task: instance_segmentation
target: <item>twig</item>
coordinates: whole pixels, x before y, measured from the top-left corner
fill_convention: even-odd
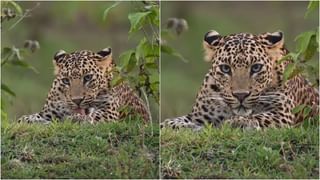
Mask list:
[[[155,33],[156,37],[159,37],[158,33],[159,32],[155,30],[151,22],[151,20],[152,19],[148,18],[149,25],[154,35]]]
[[[153,123],[152,119],[150,107],[149,102],[147,95],[142,87],[141,86],[140,90],[142,93],[145,99],[146,105],[148,110],[149,120],[150,118],[150,123],[152,131],[150,132],[152,132],[151,136],[153,136],[153,126],[152,121]]]
[[[147,32],[146,32],[144,27],[142,27],[142,28],[144,35],[149,43],[152,43],[149,38]]]
[[[26,9],[24,14],[12,25],[9,27],[7,31],[8,31],[12,29],[26,17],[28,17],[30,12],[31,12],[35,9],[41,4],[39,3],[38,3],[31,9]]]

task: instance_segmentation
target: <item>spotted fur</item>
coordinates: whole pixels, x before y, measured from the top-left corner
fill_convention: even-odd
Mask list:
[[[319,92],[314,88],[301,76],[297,76],[284,83],[283,78],[284,69],[288,62],[276,62],[289,52],[284,48],[284,40],[282,32],[267,33],[256,35],[245,33],[234,34],[226,36],[221,36],[215,31],[210,31],[205,35],[203,44],[205,52],[205,60],[212,63],[211,69],[205,76],[202,86],[197,96],[191,113],[180,117],[165,120],[160,126],[164,127],[168,126],[174,128],[186,127],[195,128],[201,128],[206,123],[218,127],[225,122],[230,124],[234,127],[251,128],[259,129],[269,127],[291,127],[300,123],[303,119],[301,114],[293,114],[292,109],[298,105],[305,104],[312,106],[314,115],[319,113]]]
[[[115,65],[112,58],[111,48],[107,48],[96,53],[86,50],[78,51],[67,54],[66,52],[61,50],[55,54],[53,62],[55,69],[55,78],[46,100],[45,104],[40,112],[30,115],[25,115],[19,118],[19,122],[37,122],[48,123],[55,119],[62,120],[66,118],[76,121],[86,121],[92,123],[103,121],[115,121],[121,119],[123,115],[120,111],[123,107],[128,107],[142,117],[145,121],[149,121],[150,114],[143,102],[125,82],[113,87],[111,85],[111,81],[113,77],[113,69]]]

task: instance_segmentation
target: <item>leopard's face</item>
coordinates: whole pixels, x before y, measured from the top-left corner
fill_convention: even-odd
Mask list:
[[[243,33],[226,36],[221,36],[215,31],[210,31],[205,35],[204,46],[206,53],[206,59],[211,61],[212,63],[211,75],[215,83],[212,89],[219,92],[224,102],[230,106],[235,115],[250,115],[252,110],[263,97],[261,95],[262,92],[274,84],[277,77],[276,76],[275,67],[277,64],[276,60],[281,59],[283,52],[283,36],[281,32],[267,33],[259,35],[245,34]]]
[[[55,88],[58,92],[64,96],[64,100],[66,105],[72,110],[81,109],[88,109],[95,99],[101,89],[109,86],[111,80],[108,76],[112,68],[112,64],[111,49],[107,48],[103,50],[96,53],[87,50],[79,51],[68,54],[64,51],[60,51],[55,55],[54,60],[56,79],[55,77],[54,84]]]

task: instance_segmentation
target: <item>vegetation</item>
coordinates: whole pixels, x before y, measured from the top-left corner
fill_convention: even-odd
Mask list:
[[[319,178],[319,116],[313,117],[307,117],[312,108],[302,105],[295,108],[292,112],[297,113],[301,111],[306,119],[302,126],[289,129],[268,129],[261,131],[235,129],[225,125],[221,128],[217,129],[208,126],[199,132],[194,132],[189,129],[181,129],[178,131],[168,129],[161,130],[161,174],[162,178],[186,178],[190,179],[197,178],[215,179],[228,178],[277,178],[282,179],[287,178],[296,179]],[[282,61],[290,59],[291,63],[287,68],[285,72],[285,79],[289,79],[299,74],[301,74],[311,80],[315,87],[319,87],[319,59],[314,57],[319,50],[319,29],[305,32],[296,37],[297,44],[297,48],[288,55]],[[317,9],[319,5],[319,1],[313,1],[309,3],[308,10],[306,14],[310,15],[311,11]],[[162,94],[162,97],[169,98],[171,105],[170,107],[180,107],[179,105],[173,106],[174,99]],[[167,113],[165,104],[162,104],[162,114]],[[164,80],[162,86],[166,88],[165,83],[176,83],[173,81],[168,81]],[[169,74],[162,73],[172,78],[173,73]],[[196,66],[191,66],[193,73]],[[193,87],[189,82],[188,86]],[[180,111],[176,108],[175,111]]]
[[[146,1],[142,2],[132,2],[134,5],[134,12],[128,14],[128,18],[130,22],[129,38],[139,33],[137,32],[143,33],[143,36],[136,47],[136,48],[128,50],[124,52],[120,55],[120,65],[116,71],[119,75],[114,79],[113,84],[116,85],[126,80],[135,86],[138,91],[154,98],[159,105],[159,55],[159,25],[160,21],[159,14],[159,6],[158,2]],[[104,11],[103,19],[108,20],[107,16],[112,9],[121,4],[121,2],[116,2],[111,6]]]
[[[314,30],[304,32],[298,35],[295,40],[296,42],[296,50],[290,53],[283,58],[278,62],[290,61],[285,70],[284,75],[284,79],[285,81],[294,77],[298,75],[302,75],[310,81],[314,87],[319,88],[319,59],[314,57],[316,53],[319,53],[319,27],[315,27],[317,28]],[[293,113],[298,113],[303,112],[304,118],[313,121],[317,122],[318,125],[319,115],[312,117],[308,116],[312,111],[312,107],[308,106],[302,103],[293,109]],[[314,11],[318,12],[319,8],[319,1],[310,1],[307,10],[305,14],[305,19]]]
[[[310,126],[306,128],[278,129],[268,129],[264,131],[243,131],[225,126],[220,129],[206,127],[203,131],[195,133],[189,129],[184,129],[177,131],[169,129],[165,129],[161,131],[161,176],[164,178],[186,178],[190,179],[197,178],[271,178],[292,178],[296,179],[301,178],[305,179],[310,178],[319,178],[319,145],[318,141],[319,133],[318,127],[314,126]]]
[[[8,178],[119,178],[159,178],[159,136],[158,119],[154,119],[150,124],[146,124],[137,117],[129,116],[122,121],[110,123],[101,123],[94,125],[88,123],[76,124],[67,120],[63,122],[54,122],[48,125],[16,123],[15,118],[10,118],[7,114],[6,109],[2,109],[1,140],[1,178]],[[147,34],[142,38],[138,35],[133,41],[141,38],[135,48],[120,55],[120,62],[115,72],[117,75],[114,81],[113,86],[125,80],[142,93],[150,109],[149,97],[153,97],[154,102],[158,103],[159,95],[158,85],[159,81],[158,74],[159,48],[155,40],[159,25],[158,10],[158,4],[137,2],[132,2],[133,12],[128,15],[129,22],[131,23],[130,38],[144,28],[143,26],[149,24],[151,30],[146,30],[145,33],[151,33],[150,40]],[[12,67],[3,65],[16,65],[36,71],[34,67],[25,61],[22,55],[26,48],[32,51],[39,48],[38,42],[29,40],[25,42],[24,48],[6,47],[2,49],[2,69],[10,71]],[[6,85],[2,84],[2,91],[14,97],[20,95]],[[9,0],[6,5],[11,8],[18,8],[14,11],[23,11],[19,4]],[[33,79],[29,78],[25,90],[31,89],[34,93],[39,89],[31,85]],[[108,11],[120,3],[116,3],[104,10],[103,19],[107,20]],[[62,40],[60,47],[55,47],[54,51],[68,46],[66,40]],[[16,85],[22,80],[15,81],[10,77],[6,82]],[[29,16],[30,10],[26,10],[26,13],[15,17]],[[12,74],[20,73],[25,69],[16,69]],[[45,70],[46,81],[51,81]],[[1,20],[8,20],[7,16],[1,16]],[[48,51],[48,46],[43,48],[41,52]],[[51,2],[56,5],[60,2]],[[17,22],[23,20],[18,18]],[[25,110],[26,101],[23,106]],[[126,4],[124,1],[119,4]]]
[[[46,126],[37,124],[31,124],[3,123],[1,129],[2,133],[1,150],[1,178],[87,178],[158,178],[159,162],[159,132],[158,125],[148,126],[144,126],[142,121],[135,119],[128,120],[114,123],[103,123],[95,125],[87,124],[75,124],[69,121],[50,124]]]
[[[162,62],[161,70],[162,78],[161,102],[162,118],[177,116],[189,111],[195,95],[209,66],[200,60],[202,56],[201,40],[205,32],[213,28],[225,34],[239,32],[259,32],[283,30],[290,48],[295,33],[304,32],[296,38],[297,48],[287,56],[292,62],[284,74],[287,80],[300,73],[310,79],[314,86],[319,86],[319,62],[317,56],[319,49],[319,28],[309,31],[319,19],[311,14],[317,11],[320,2],[312,1],[309,5],[305,21],[298,18],[304,13],[303,2],[252,2],[239,4],[235,2],[161,2],[162,17],[166,24],[159,22],[159,1],[125,2],[27,2],[1,1],[1,21],[2,31],[1,68],[2,72],[1,97],[1,178],[155,178],[159,178],[159,163],[162,178],[319,178],[319,116],[308,120],[300,127],[289,129],[269,129],[261,131],[244,131],[240,129],[233,129],[226,125],[219,129],[208,127],[199,132],[184,129],[177,131],[165,128],[161,133],[161,152],[159,152],[159,131],[158,122],[160,55]],[[95,124],[74,124],[69,121],[55,122],[49,125],[16,123],[15,118],[23,113],[37,111],[42,105],[53,78],[51,61],[52,55],[59,49],[64,49],[68,52],[81,49],[97,50],[111,45],[117,65],[113,86],[126,80],[144,97],[155,118],[151,124],[144,124],[140,119],[129,117],[120,122]],[[311,109],[302,104],[293,111],[303,111],[306,118]],[[173,56],[184,61],[171,61]],[[184,56],[178,53],[171,47],[176,47]],[[160,23],[164,26],[159,33]],[[174,36],[177,40],[171,43]],[[179,101],[180,97],[186,101]]]
[[[25,57],[39,49],[40,47],[39,42],[34,40],[25,40],[23,47],[16,47],[14,44],[10,47],[2,47],[1,54],[1,68],[7,67],[9,65],[16,67],[20,67],[33,70],[35,72],[37,72],[35,68],[25,61],[24,62]],[[13,21],[13,24],[1,32],[6,31],[13,29],[21,21],[26,17],[29,16],[33,9],[28,9],[24,11],[21,6],[13,1],[1,1],[1,26],[9,21]],[[14,97],[16,96],[15,92],[5,83],[1,81],[1,94],[3,94]],[[7,118],[7,114],[5,110],[5,101],[1,96],[1,118]]]

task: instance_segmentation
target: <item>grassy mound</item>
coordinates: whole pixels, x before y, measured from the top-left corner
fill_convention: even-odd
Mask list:
[[[3,123],[1,128],[2,132],[1,145],[1,174],[2,178],[159,178],[159,132],[158,125],[144,125],[142,121],[134,120],[127,120],[114,123],[102,123],[94,125],[88,124],[75,124],[68,121],[61,123],[52,123],[51,125],[33,124],[29,124]]]
[[[313,178],[317,179],[319,176],[319,130],[317,126],[305,128],[302,127],[289,129],[270,129],[262,131],[243,131],[240,129],[235,129],[225,126],[220,129],[207,127],[202,131],[196,132],[186,129],[176,131],[169,129],[162,130],[161,135],[161,176],[164,178]]]

